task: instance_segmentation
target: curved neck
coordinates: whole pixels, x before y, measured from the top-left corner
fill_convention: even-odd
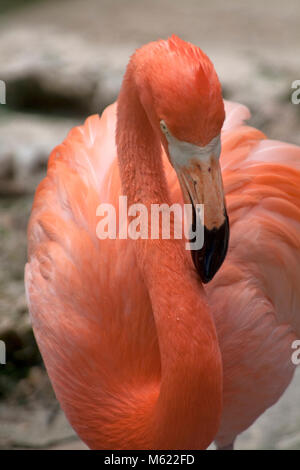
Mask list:
[[[214,323],[206,303],[202,286],[191,269],[184,250],[184,243],[179,240],[137,240],[135,244],[138,263],[149,293],[157,330],[161,359],[161,381],[147,408],[143,405],[139,413],[140,422],[144,423],[140,432],[147,436],[147,445],[151,448],[171,449],[206,448],[213,439],[218,429],[221,412],[222,384],[222,371],[221,360]],[[152,203],[168,203],[168,192],[162,165],[160,140],[154,131],[142,106],[135,85],[130,66],[125,76],[118,101],[116,140],[123,194],[128,197],[128,204],[141,202],[149,208]],[[140,443],[145,442],[145,437],[141,437]],[[139,440],[137,430],[135,434]]]

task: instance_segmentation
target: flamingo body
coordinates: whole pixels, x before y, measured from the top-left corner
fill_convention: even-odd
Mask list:
[[[175,250],[169,255],[151,247],[151,270],[147,284],[142,275],[133,240],[99,240],[96,235],[97,207],[101,202],[110,203],[118,208],[118,198],[122,192],[115,137],[117,123],[116,104],[109,106],[102,115],[89,117],[84,124],[72,130],[64,142],[53,150],[49,160],[47,176],[37,190],[29,226],[29,259],[26,269],[26,288],[34,331],[57,397],[70,422],[81,438],[92,448],[205,448],[215,436],[219,447],[227,446],[267,408],[276,402],[292,379],[295,367],[291,361],[291,344],[300,334],[300,296],[297,284],[300,276],[300,207],[300,149],[295,146],[267,140],[262,133],[243,124],[250,115],[246,107],[232,103],[225,103],[226,117],[221,136],[222,144],[221,164],[231,231],[229,250],[226,260],[212,282],[203,289],[198,280],[190,259]],[[182,385],[166,388],[171,398],[174,393],[173,419],[168,417],[168,429],[152,423],[156,415],[153,403],[160,399],[160,389],[166,368],[162,355],[177,355],[176,347],[180,348],[181,360],[176,362]],[[184,301],[200,313],[192,327],[185,319],[183,310],[178,310],[174,324],[159,323],[152,313],[166,305],[172,311]],[[170,201],[183,203],[176,174],[162,149],[163,165]],[[200,312],[208,304],[214,321],[210,324],[209,316],[202,323],[208,326],[213,345],[209,347],[197,340],[203,333]],[[158,330],[174,332],[168,347],[160,341]],[[193,387],[202,389],[207,381],[214,393],[205,392],[197,402],[197,393],[190,393]],[[192,352],[184,353],[188,343],[196,343],[199,353],[191,367]],[[203,368],[194,383],[188,374],[202,360]],[[220,378],[219,353],[223,364],[223,387]],[[182,431],[176,431],[179,420],[185,423]],[[176,334],[175,323],[182,325],[182,330]],[[217,409],[214,416],[204,409]],[[215,323],[218,341],[214,336]],[[197,416],[198,407],[202,414]]]

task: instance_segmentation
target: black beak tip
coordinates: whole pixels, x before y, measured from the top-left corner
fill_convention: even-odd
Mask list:
[[[229,224],[227,214],[225,214],[225,221],[218,229],[216,228],[209,230],[204,226],[204,243],[202,249],[192,251],[192,257],[195,267],[199,274],[203,283],[205,284],[211,281],[223,263],[227,253],[229,238]]]

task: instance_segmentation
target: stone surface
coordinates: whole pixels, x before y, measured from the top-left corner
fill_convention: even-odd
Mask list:
[[[62,142],[71,128],[77,124],[81,124],[82,120],[67,119],[56,117],[49,117],[42,115],[28,115],[24,113],[16,112],[10,112],[0,116],[1,141],[0,142],[0,182],[2,174],[2,179],[17,179],[20,184],[25,188],[33,190],[35,186],[33,183],[32,177],[36,176],[41,177],[41,172],[45,170],[46,164],[50,153],[55,146]]]

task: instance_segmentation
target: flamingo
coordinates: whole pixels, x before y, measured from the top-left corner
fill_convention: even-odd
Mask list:
[[[28,229],[28,261],[25,271],[26,291],[34,332],[56,395],[70,423],[84,442],[92,449],[206,449],[214,439],[220,449],[232,448],[237,435],[251,425],[260,414],[277,401],[291,380],[295,369],[291,359],[293,341],[300,335],[299,252],[300,149],[293,145],[267,140],[261,132],[244,124],[250,113],[243,105],[223,101],[221,87],[213,65],[201,49],[177,37],[145,44],[130,59],[117,102],[106,108],[101,117],[94,115],[70,132],[64,142],[53,150],[49,160],[47,175],[37,188]],[[100,239],[96,236],[97,208],[101,202],[109,202],[117,208],[120,194],[127,195],[128,204],[142,203],[148,208],[155,203],[203,203],[205,207],[204,246],[190,256],[181,239]]]

